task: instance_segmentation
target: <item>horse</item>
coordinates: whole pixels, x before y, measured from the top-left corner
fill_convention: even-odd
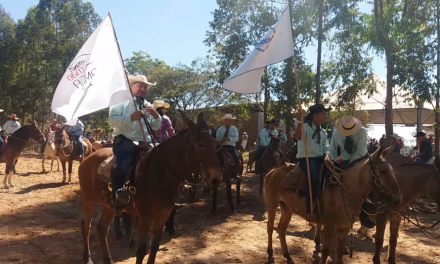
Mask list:
[[[159,247],[162,230],[173,207],[180,183],[183,182],[189,171],[189,163],[201,162],[206,169],[210,186],[223,180],[218,159],[216,153],[216,142],[208,132],[208,126],[203,117],[203,113],[199,114],[195,123],[182,113],[183,120],[188,128],[183,130],[169,138],[145,154],[136,168],[136,194],[125,207],[124,211],[138,217],[138,237],[136,253],[136,264],[141,264],[147,252],[147,234],[152,229],[152,239],[147,264],[154,264]],[[97,226],[100,239],[103,260],[105,264],[113,264],[108,245],[107,238],[109,226],[114,216],[111,194],[107,184],[101,180],[97,171],[100,164],[105,160],[113,155],[111,148],[104,148],[95,152],[82,162],[79,167],[79,177],[81,192],[83,217],[82,222],[83,248],[83,261],[87,264],[92,264],[89,242],[91,223],[97,200],[102,206],[101,218]],[[196,155],[188,155],[192,149]]]
[[[51,159],[51,166],[50,173],[51,171],[52,173],[54,160],[58,161],[57,162],[58,170],[59,172],[59,161],[57,156],[56,155],[56,148],[54,142],[55,135],[55,131],[50,131],[47,135],[47,140],[44,151],[43,155],[42,164],[43,173],[45,173],[45,160],[49,158]]]
[[[387,205],[398,206],[402,200],[399,186],[393,174],[393,170],[387,161],[383,159],[392,149],[391,147],[384,150],[381,146],[373,155],[360,160],[341,175],[333,176],[335,184],[327,185],[319,200],[320,210],[319,224],[324,225],[323,247],[320,264],[325,264],[328,257],[333,236],[336,231],[337,240],[335,264],[342,263],[342,258],[346,237],[370,191],[380,189],[387,193]],[[286,238],[286,233],[293,211],[306,220],[306,209],[305,198],[301,194],[302,190],[296,190],[285,187],[284,182],[291,172],[282,166],[268,173],[265,178],[264,191],[265,202],[268,209],[268,220],[267,224],[268,244],[267,251],[269,264],[274,262],[272,243],[272,237],[276,212],[279,204],[281,208],[281,217],[278,226],[278,232],[284,257],[287,259],[288,263],[293,263],[287,247]],[[315,237],[316,250],[320,250],[320,237],[317,230]],[[298,173],[301,169],[296,165],[293,174]],[[303,178],[304,175],[297,175]]]
[[[9,189],[11,187],[15,187],[15,185],[12,181],[11,177],[12,175],[12,171],[15,167],[16,162],[21,155],[24,149],[31,138],[44,145],[45,138],[35,121],[28,120],[29,124],[24,126],[20,128],[8,137],[8,142],[5,146],[3,150],[3,154],[0,163],[6,163],[6,170],[4,179],[3,184],[5,189]]]
[[[263,188],[264,178],[267,173],[274,168],[281,165],[282,160],[279,152],[280,146],[280,138],[276,137],[272,137],[269,144],[266,148],[263,154],[257,164],[256,163],[257,169],[257,173],[259,174],[260,184],[259,193],[261,196],[263,192]]]
[[[295,165],[298,161],[298,158],[297,160],[296,156],[298,152],[298,145],[296,144],[292,144],[288,150],[287,152],[283,152],[284,154],[284,155],[282,159],[285,162],[294,163]]]
[[[83,142],[88,146],[84,146],[84,156],[81,158],[79,158],[79,150],[77,144],[71,141],[70,141],[68,133],[65,130],[65,126],[58,128],[55,132],[55,145],[57,153],[62,165],[63,173],[63,183],[67,182],[66,181],[66,161],[68,164],[68,172],[69,176],[68,183],[71,183],[71,179],[73,160],[81,162],[93,152],[93,148],[89,140],[83,137]]]

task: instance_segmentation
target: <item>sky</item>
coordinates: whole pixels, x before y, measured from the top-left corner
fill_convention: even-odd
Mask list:
[[[145,51],[153,57],[164,61],[170,65],[176,65],[177,63],[190,64],[194,59],[208,55],[209,48],[203,42],[206,32],[209,28],[209,23],[213,18],[211,13],[217,8],[216,0],[162,0],[158,1],[152,0],[91,0],[96,12],[103,18],[111,11],[112,16],[124,59],[130,57],[134,51]],[[16,21],[25,17],[28,9],[34,5],[38,4],[38,0],[0,0],[0,4],[9,12]],[[384,59],[376,56],[373,62],[374,73],[385,78],[386,74]],[[305,49],[305,56],[308,63],[316,66],[317,54],[317,48],[316,44]],[[371,4],[362,3],[360,7],[363,12],[371,11]],[[323,50],[323,61],[328,53]]]

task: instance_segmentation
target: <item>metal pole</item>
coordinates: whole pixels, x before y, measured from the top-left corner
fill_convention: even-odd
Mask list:
[[[125,69],[124,63],[118,39],[116,33],[113,23],[112,17],[110,12],[108,12],[109,17],[112,25],[114,35],[118,49],[121,62],[124,67],[124,73],[129,89],[128,89],[130,93],[132,98],[133,98],[133,95],[131,90],[130,83],[128,77],[127,72]],[[144,142],[147,143],[141,120],[138,120]],[[137,101],[133,100],[135,111],[137,111],[137,107],[136,102]]]

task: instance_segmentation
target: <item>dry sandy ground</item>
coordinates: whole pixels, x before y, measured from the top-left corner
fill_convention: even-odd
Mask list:
[[[30,263],[34,264],[63,263],[75,264],[82,263],[82,240],[80,228],[81,214],[81,205],[78,178],[75,172],[72,185],[61,184],[62,175],[59,171],[48,174],[42,174],[40,155],[28,153],[17,164],[18,175],[13,176],[16,187],[10,190],[0,189],[0,263]],[[266,263],[266,224],[264,216],[265,210],[263,198],[258,195],[258,179],[250,174],[244,177],[242,204],[237,207],[237,215],[231,215],[225,199],[225,191],[223,185],[220,191],[219,207],[215,215],[209,214],[211,198],[199,192],[196,200],[178,211],[176,218],[177,233],[172,237],[163,233],[161,246],[156,263],[195,263],[199,264],[230,263]],[[414,226],[407,224],[401,228],[398,247],[397,259],[399,263],[440,263],[440,253],[439,240],[429,240]],[[317,257],[313,257],[313,237],[314,229],[307,226],[305,221],[294,215],[288,230],[287,240],[290,252],[296,263],[317,263]],[[345,263],[371,263],[374,239],[355,236],[353,260],[344,256]],[[112,228],[109,235],[109,243],[113,258],[116,263],[135,263],[135,250],[127,248],[125,240],[116,240]],[[95,263],[102,263],[96,226],[98,215],[97,210],[93,224],[91,238],[91,246],[92,256]],[[282,256],[278,238],[275,233],[274,239],[275,263],[286,263]],[[423,224],[428,225],[438,219],[440,215],[417,213]],[[386,262],[387,241],[382,253],[382,262]],[[0,164],[0,177],[4,176],[4,164]],[[76,171],[79,163],[75,162],[74,171]],[[440,228],[436,228],[435,232],[440,233]]]

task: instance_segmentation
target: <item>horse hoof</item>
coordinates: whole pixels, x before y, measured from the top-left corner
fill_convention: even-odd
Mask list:
[[[10,187],[7,183],[5,186],[4,184],[4,189],[9,189]]]
[[[15,184],[11,182],[10,186],[13,187],[15,187]]]
[[[316,245],[315,247],[315,251],[316,253],[320,253],[321,252],[321,248],[320,245]]]
[[[84,264],[94,264],[90,257],[86,260],[85,260]]]
[[[265,263],[270,264],[271,264],[275,263],[274,258],[275,257],[269,257],[267,262]]]

